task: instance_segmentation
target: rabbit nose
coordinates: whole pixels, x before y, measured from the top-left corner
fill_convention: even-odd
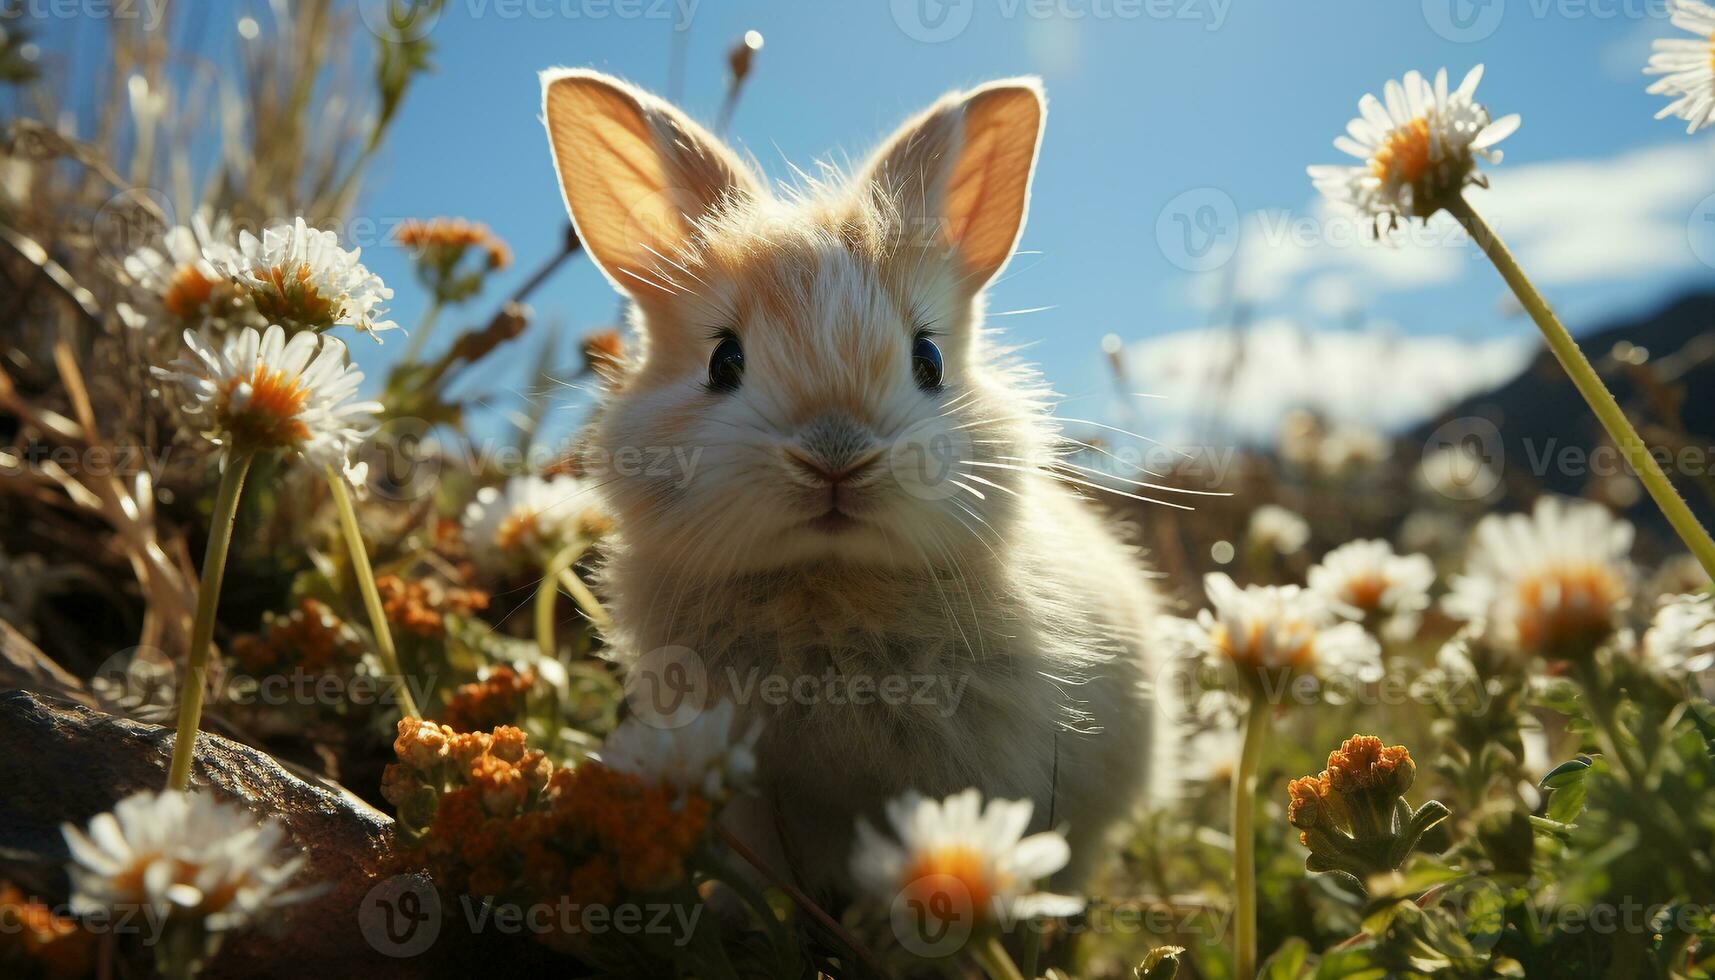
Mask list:
[[[827,415],[815,419],[802,430],[796,443],[785,446],[785,456],[794,468],[817,482],[837,483],[858,475],[871,467],[882,455],[868,431],[847,415]]]
[[[789,462],[799,471],[814,481],[835,484],[860,474],[871,467],[880,456],[879,450],[873,450],[843,466],[834,466],[823,460],[812,458],[796,447],[788,447],[785,451]]]

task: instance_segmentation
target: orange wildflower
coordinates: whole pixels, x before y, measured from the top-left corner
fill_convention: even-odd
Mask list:
[[[509,667],[496,667],[483,681],[461,685],[449,701],[444,713],[445,723],[459,732],[474,732],[505,725],[520,718],[524,713],[528,696],[537,679],[531,671],[520,673]]]
[[[687,861],[706,831],[713,806],[698,794],[686,796],[592,761],[575,768],[554,768],[541,751],[527,748],[523,731],[503,725],[488,732],[455,733],[448,725],[402,720],[395,748],[401,761],[390,767],[383,781],[389,800],[414,798],[425,785],[440,787],[433,812],[407,824],[401,808],[403,832],[419,831],[414,853],[443,887],[478,897],[497,896],[533,903],[569,899],[580,904],[610,904],[622,894],[656,893],[687,877]],[[569,937],[544,936],[551,945],[574,940]]]
[[[511,251],[504,241],[492,233],[486,225],[460,218],[435,218],[427,220],[410,220],[401,224],[394,236],[398,243],[414,250],[432,265],[450,267],[457,264],[467,250],[474,248],[482,250],[486,267],[495,271],[511,264]]]
[[[1328,757],[1326,775],[1333,789],[1343,794],[1376,794],[1396,797],[1404,794],[1414,782],[1415,763],[1404,745],[1384,746],[1380,738],[1373,736],[1353,735]]]
[[[433,637],[444,631],[446,613],[467,617],[488,607],[489,595],[481,590],[446,586],[434,579],[419,579],[408,582],[396,575],[386,575],[377,579],[376,584],[388,621],[415,635]]]
[[[39,975],[52,980],[73,980],[88,974],[93,963],[93,937],[72,919],[56,915],[48,906],[29,898],[11,883],[0,883],[0,971],[9,977]]]
[[[313,674],[352,668],[363,655],[363,646],[357,634],[324,603],[312,598],[303,598],[296,609],[285,615],[265,614],[262,631],[255,634],[243,634],[236,638],[232,646],[233,654],[246,671],[258,675],[285,669],[300,668]]]

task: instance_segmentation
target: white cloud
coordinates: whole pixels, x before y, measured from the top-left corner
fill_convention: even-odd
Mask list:
[[[1518,374],[1538,347],[1533,335],[1470,342],[1449,336],[1407,336],[1395,329],[1311,332],[1284,318],[1274,318],[1258,323],[1240,335],[1218,328],[1174,333],[1129,345],[1124,355],[1131,390],[1158,396],[1127,407],[1134,429],[1177,445],[1210,438],[1257,443],[1274,439],[1283,415],[1296,408],[1312,409],[1334,422],[1393,431],[1426,419],[1463,396],[1492,387]]]
[[[1648,62],[1656,39],[1674,36],[1685,36],[1671,26],[1665,8],[1656,13],[1638,18],[1638,22],[1628,29],[1617,30],[1613,39],[1601,48],[1598,59],[1604,73],[1615,81],[1634,83],[1641,89],[1646,83],[1643,68]]]
[[[1634,150],[1606,160],[1540,163],[1494,176],[1491,190],[1472,190],[1469,200],[1517,254],[1533,278],[1545,284],[1631,279],[1693,265],[1696,260],[1689,241],[1688,222],[1695,207],[1712,189],[1709,178],[1715,159],[1715,142],[1689,140]]]

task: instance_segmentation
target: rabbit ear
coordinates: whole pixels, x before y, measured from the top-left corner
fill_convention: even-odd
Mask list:
[[[619,288],[640,299],[672,294],[669,260],[694,240],[696,222],[735,197],[757,194],[757,185],[743,163],[716,138],[669,104],[618,79],[592,71],[557,69],[542,72],[543,114],[564,199],[579,238],[604,273]]]
[[[1028,77],[992,82],[966,93],[953,93],[902,127],[879,149],[864,174],[871,189],[898,210],[908,236],[919,234],[956,253],[971,291],[982,288],[1006,263],[1023,229],[1032,175],[1046,112],[1040,80]]]

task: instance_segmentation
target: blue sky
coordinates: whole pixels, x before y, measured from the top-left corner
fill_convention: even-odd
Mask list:
[[[1359,304],[1370,328],[1477,339],[1523,335],[1531,328],[1501,308],[1499,281],[1471,247],[1441,242],[1404,242],[1391,254],[1353,244],[1338,225],[1324,226],[1303,167],[1339,159],[1331,145],[1362,94],[1410,68],[1488,66],[1480,96],[1498,113],[1521,112],[1525,121],[1494,173],[1495,197],[1507,194],[1509,171],[1557,161],[1587,160],[1602,169],[1628,152],[1656,146],[1687,153],[1707,148],[1672,122],[1652,119],[1660,101],[1644,92],[1648,38],[1669,33],[1661,4],[1635,0],[1490,0],[1455,23],[1443,0],[1278,2],[1259,0],[1067,0],[1033,5],[1026,0],[701,2],[690,16],[683,107],[706,121],[719,109],[726,48],[746,29],[767,39],[729,135],[776,177],[790,176],[786,163],[859,155],[908,114],[947,89],[1010,74],[1039,73],[1050,92],[1049,118],[1023,250],[993,292],[993,310],[1051,308],[1002,320],[1065,394],[1106,390],[1099,340],[1110,332],[1132,341],[1209,324],[1205,298],[1222,272],[1188,273],[1180,220],[1213,205],[1222,242],[1234,216],[1269,211],[1262,244],[1239,252],[1240,283],[1276,265],[1251,253],[1278,244],[1297,219],[1315,244],[1254,296],[1256,318],[1291,317],[1311,330],[1337,326]],[[362,207],[373,215],[460,214],[486,221],[513,244],[525,269],[555,241],[563,218],[537,113],[536,69],[555,64],[595,66],[659,91],[666,87],[674,8],[644,0],[636,18],[595,1],[453,0],[433,33],[438,71],[413,90]],[[1632,229],[1663,257],[1634,264],[1600,252],[1629,242],[1596,233],[1581,247],[1594,260],[1545,286],[1575,328],[1652,303],[1675,288],[1712,281],[1683,232],[1706,189],[1683,201],[1639,203],[1653,220]],[[538,327],[575,333],[612,321],[616,302],[591,265],[579,261],[537,295]],[[377,248],[373,266],[402,282],[402,255]],[[1642,197],[1648,188],[1597,184],[1603,194]],[[409,324],[416,299],[403,287],[396,309]],[[1396,272],[1343,271],[1353,260],[1398,268]],[[1530,228],[1543,243],[1564,239],[1562,228]],[[1576,206],[1549,189],[1544,207]],[[928,37],[964,26],[946,41]]]
[[[453,0],[432,31],[437,71],[416,84],[371,175],[358,212],[386,223],[410,216],[459,215],[486,222],[513,245],[520,261],[484,297],[499,297],[553,248],[565,220],[538,117],[537,69],[553,65],[595,66],[664,92],[676,20],[690,3],[683,107],[709,121],[722,100],[725,50],[747,29],[767,39],[729,134],[776,179],[820,157],[857,158],[904,117],[950,88],[1027,72],[1044,77],[1051,106],[1023,250],[993,290],[992,310],[1047,309],[1001,320],[1062,392],[1077,395],[1108,390],[1100,339],[1112,332],[1131,342],[1134,365],[1161,350],[1146,341],[1219,320],[1208,299],[1229,273],[1261,322],[1307,332],[1350,328],[1481,341],[1528,336],[1530,327],[1500,304],[1500,281],[1470,246],[1437,238],[1376,250],[1323,212],[1304,173],[1305,164],[1340,161],[1332,146],[1362,94],[1409,69],[1488,67],[1478,97],[1496,112],[1524,115],[1482,204],[1528,266],[1540,263],[1545,288],[1576,331],[1615,313],[1643,310],[1678,289],[1712,283],[1715,240],[1691,237],[1700,202],[1715,189],[1711,142],[1652,116],[1662,101],[1644,92],[1649,38],[1670,34],[1663,0],[882,0]],[[559,330],[570,338],[615,320],[616,298],[590,264],[579,259],[535,295],[533,334]],[[396,317],[408,327],[422,306],[400,249],[374,244],[363,258],[397,288]],[[1196,274],[1183,244],[1182,220],[1215,235],[1238,264]],[[522,355],[483,379],[502,387],[524,385],[534,365]],[[358,350],[372,374],[403,346]],[[368,45],[356,17],[350,41]]]

